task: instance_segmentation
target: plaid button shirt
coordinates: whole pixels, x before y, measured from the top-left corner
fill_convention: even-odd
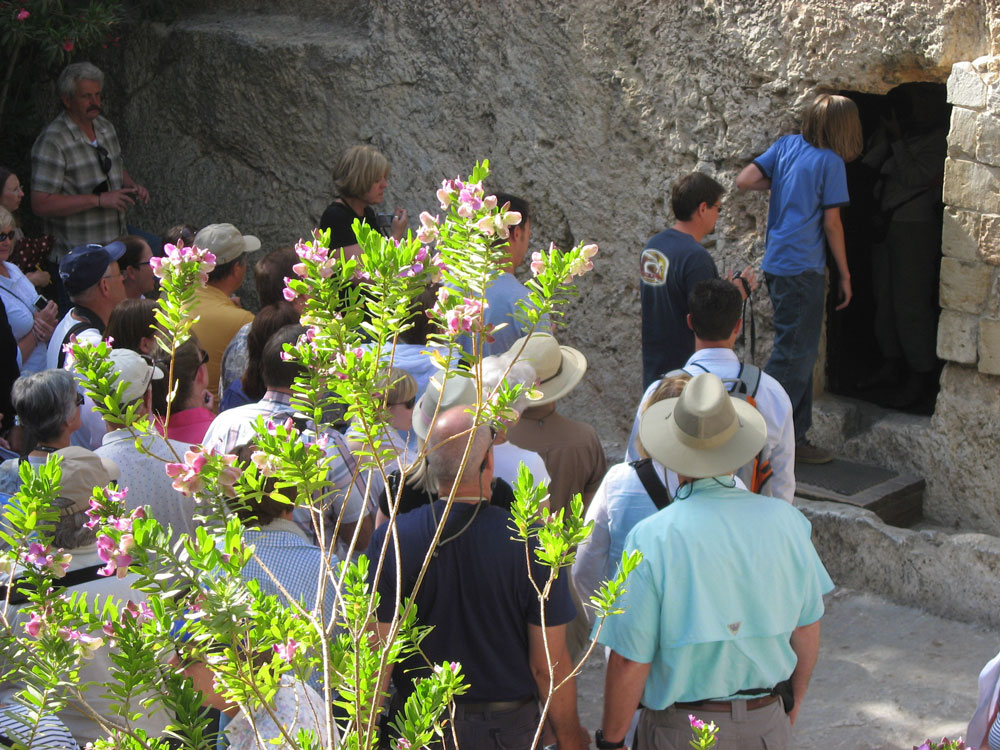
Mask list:
[[[32,149],[32,190],[53,194],[70,195],[92,194],[97,186],[107,181],[109,191],[123,188],[123,161],[120,145],[113,125],[103,117],[96,118],[94,126],[97,143],[107,150],[111,163],[110,172],[106,175],[101,165],[101,155],[64,110],[39,136]],[[44,218],[44,230],[55,237],[54,255],[61,258],[72,247],[90,243],[105,244],[126,232],[124,218],[117,210],[96,207],[70,216]]]

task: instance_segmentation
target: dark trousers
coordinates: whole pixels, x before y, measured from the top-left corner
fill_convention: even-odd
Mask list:
[[[826,287],[825,274],[818,272],[806,272],[792,276],[765,275],[774,311],[773,324],[775,335],[772,353],[764,369],[782,385],[791,400],[796,445],[804,441],[812,420],[813,371],[818,354],[818,348],[822,327]]]
[[[540,714],[537,703],[532,700],[520,708],[503,712],[466,712],[460,704],[456,704],[455,727],[458,743],[457,747],[463,750],[474,748],[485,750],[530,750],[535,733],[539,724]],[[451,732],[446,730],[446,747],[453,750],[455,746]]]
[[[876,302],[875,332],[881,352],[885,358],[904,358],[912,371],[919,373],[931,372],[937,363],[936,348],[938,271],[940,263],[940,225],[935,222],[891,222],[888,227],[884,242],[874,247],[872,263]]]

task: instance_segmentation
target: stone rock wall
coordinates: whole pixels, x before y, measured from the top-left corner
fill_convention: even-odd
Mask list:
[[[155,203],[133,218],[155,231],[176,222],[230,221],[261,236],[267,246],[290,243],[309,231],[332,196],[330,168],[339,152],[358,141],[375,143],[393,164],[386,207],[405,205],[412,216],[433,206],[433,191],[441,177],[467,172],[477,158],[490,157],[495,171],[491,186],[522,194],[532,200],[535,244],[595,241],[602,247],[594,273],[582,279],[579,298],[569,306],[562,340],[585,351],[592,368],[565,408],[594,422],[612,455],[620,455],[640,390],[637,256],[645,239],[671,222],[668,194],[676,175],[702,169],[730,187],[738,170],[780,135],[795,130],[799,110],[819,88],[884,93],[903,82],[946,80],[953,64],[989,53],[1000,23],[987,0],[872,1],[722,0],[543,3],[461,3],[454,0],[348,2],[341,0],[221,0],[187,12],[176,23],[137,28],[110,67],[111,113],[122,133],[129,169],[150,188]],[[729,193],[716,234],[707,240],[721,270],[760,262],[767,197]],[[759,329],[769,330],[769,306],[762,291],[755,300]],[[973,343],[966,329],[953,343],[967,362]],[[758,359],[763,363],[769,344],[766,335]],[[961,305],[947,315],[966,314]]]

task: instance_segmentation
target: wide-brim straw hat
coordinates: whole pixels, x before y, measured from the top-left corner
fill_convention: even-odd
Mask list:
[[[441,391],[441,383],[444,373],[437,373],[429,379],[427,387],[415,406],[412,417],[412,427],[421,441],[426,441],[436,409],[439,415],[456,406],[469,406],[477,403],[477,390],[474,378],[455,374],[451,371],[444,386],[444,392],[439,409],[438,402]]]
[[[683,476],[701,478],[730,473],[748,463],[764,446],[767,435],[765,420],[754,406],[729,394],[721,380],[715,374],[705,373],[696,376],[686,385],[678,398],[667,399],[651,405],[642,416],[638,434],[648,454],[664,466]]]
[[[575,388],[587,370],[587,359],[581,352],[569,346],[561,346],[553,335],[536,331],[529,336],[518,339],[504,355],[511,361],[526,361],[535,369],[537,377],[536,390],[541,392],[542,398],[528,402],[527,407],[541,406],[559,400]]]

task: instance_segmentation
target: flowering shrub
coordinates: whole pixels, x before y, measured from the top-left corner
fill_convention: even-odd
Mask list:
[[[707,724],[693,715],[689,715],[689,722],[694,736],[690,743],[691,747],[697,750],[707,750],[715,746],[717,742],[718,727],[712,722]]]
[[[965,750],[968,748],[961,737],[955,740],[950,740],[945,737],[939,743],[928,739],[919,746],[914,746],[912,750]],[[970,747],[968,750],[976,750]]]
[[[396,607],[388,635],[380,644],[369,637],[378,600],[368,585],[369,568],[383,563],[386,547],[371,561],[364,555],[349,563],[327,559],[318,587],[318,602],[332,588],[338,605],[333,616],[264,594],[259,583],[242,579],[241,571],[256,553],[236,512],[240,503],[265,496],[288,503],[282,491],[294,487],[299,499],[308,499],[313,531],[325,549],[339,536],[343,517],[325,512],[334,491],[326,478],[334,456],[327,453],[332,415],[347,413],[362,443],[350,469],[383,480],[392,455],[385,441],[387,413],[383,387],[399,333],[413,325],[416,297],[437,277],[446,283],[429,315],[436,324],[443,377],[478,377],[480,351],[491,330],[483,321],[485,289],[500,275],[504,250],[493,243],[521,219],[482,188],[489,167],[485,162],[466,180],[445,180],[437,194],[442,214],[422,214],[420,230],[397,243],[356,222],[355,229],[363,253],[353,259],[329,247],[329,233],[318,231],[296,246],[295,278],[286,279],[285,298],[304,300],[305,333],[283,356],[305,366],[294,387],[295,422],[258,419],[256,447],[247,466],[238,467],[236,457],[195,446],[163,464],[176,489],[199,503],[197,531],[178,540],[147,509],[125,512],[125,487],[94,488],[86,523],[96,533],[102,576],[127,577],[137,601],[64,595],[59,583],[70,553],[53,549],[47,536],[60,477],[59,457],[36,470],[27,464],[20,467],[24,485],[4,514],[9,533],[0,528],[9,587],[23,592],[28,600],[19,613],[5,607],[4,645],[19,658],[6,665],[4,677],[24,685],[19,698],[32,711],[32,722],[72,701],[87,707],[87,692],[78,680],[81,661],[102,648],[113,649],[108,679],[97,689],[112,696],[122,718],[116,722],[85,708],[109,735],[96,747],[163,748],[166,742],[135,727],[136,718],[161,709],[169,718],[168,734],[189,748],[214,748],[215,739],[191,670],[208,669],[214,692],[253,721],[271,715],[278,692],[297,682],[317,686],[326,705],[336,705],[345,717],[338,733],[330,716],[322,717],[323,735],[351,748],[377,747],[381,674],[415,653],[428,628],[420,624],[414,601],[423,572],[406,601]],[[550,568],[548,580],[534,582],[538,596],[545,601],[559,570],[572,563],[575,547],[589,532],[578,496],[568,512],[544,516],[545,485],[537,486],[523,465],[516,483],[511,522],[525,545],[535,539],[535,557]],[[201,249],[167,247],[166,257],[153,265],[164,292],[156,313],[158,346],[172,355],[190,333],[192,295],[216,260]],[[421,747],[445,733],[451,701],[468,689],[460,663],[434,665],[395,718],[396,748]],[[530,300],[519,313],[530,328],[573,294],[572,280],[589,271],[597,247],[583,244],[564,252],[552,247],[536,259]],[[104,343],[73,346],[77,371],[103,416],[140,437],[152,430],[149,421],[121,402],[125,384],[115,381]],[[501,384],[471,407],[477,425],[502,418],[522,390]],[[619,575],[591,601],[601,618],[612,614],[627,575],[639,561],[638,553],[623,559]],[[319,748],[320,736],[311,730],[282,726],[277,741],[286,748]],[[470,336],[473,355],[460,354],[459,335]],[[543,720],[558,684],[554,683],[543,699]],[[390,497],[390,523],[394,523],[400,499]],[[455,498],[449,497],[438,531],[443,528]],[[462,375],[450,364],[456,355],[465,363]]]

